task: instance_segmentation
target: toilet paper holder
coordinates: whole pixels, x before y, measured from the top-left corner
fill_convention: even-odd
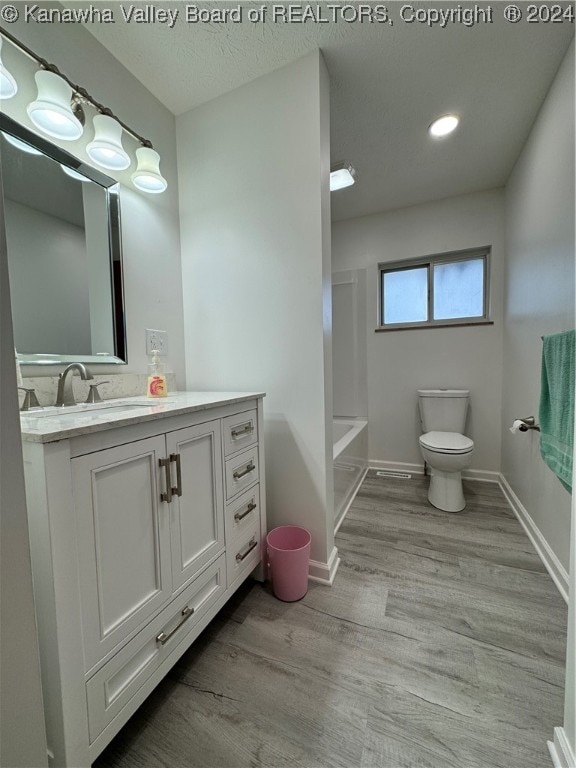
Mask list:
[[[522,418],[518,419],[523,423],[518,427],[521,432],[526,432],[530,430],[535,430],[539,432],[540,430],[540,426],[536,425],[535,421],[535,417],[531,416],[531,417]]]

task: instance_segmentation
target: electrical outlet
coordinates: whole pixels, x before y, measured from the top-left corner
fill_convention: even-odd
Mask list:
[[[167,332],[163,330],[150,329],[146,329],[146,351],[148,355],[152,354],[153,350],[157,350],[160,355],[167,355],[168,351],[168,347]]]

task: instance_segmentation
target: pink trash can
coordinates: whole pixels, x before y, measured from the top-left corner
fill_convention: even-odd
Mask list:
[[[274,594],[278,599],[289,602],[301,599],[307,593],[311,536],[307,529],[297,526],[281,526],[270,531],[267,536],[267,546],[269,573]]]

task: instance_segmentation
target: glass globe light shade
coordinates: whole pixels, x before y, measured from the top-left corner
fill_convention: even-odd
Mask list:
[[[55,73],[45,70],[39,70],[35,75],[38,92],[37,99],[29,104],[27,108],[27,114],[36,127],[48,135],[66,141],[72,141],[77,139],[82,135],[83,129],[82,124],[73,113],[70,104],[72,97],[72,88],[60,77]]]
[[[37,155],[41,156],[43,153],[39,150],[32,146],[28,144],[24,141],[6,132],[1,132],[7,142],[22,151],[29,154],[33,155]]]
[[[167,187],[167,183],[160,173],[159,167],[160,157],[156,151],[148,147],[141,147],[136,150],[137,164],[137,170],[132,174],[131,179],[135,187],[144,192],[155,194],[163,193]]]
[[[125,170],[131,163],[130,158],[122,146],[122,127],[116,120],[109,116],[100,114],[95,116],[93,120],[95,132],[94,138],[87,146],[86,151],[91,160],[101,167],[112,170]]]
[[[14,77],[6,68],[3,64],[0,57],[0,99],[8,99],[13,97],[18,92],[18,86]],[[2,39],[0,36],[0,51],[2,44]]]

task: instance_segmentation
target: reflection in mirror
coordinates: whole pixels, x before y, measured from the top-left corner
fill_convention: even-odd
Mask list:
[[[3,172],[6,231],[15,343],[21,362],[45,365],[75,361],[113,363],[126,362],[118,189],[116,182],[16,123],[5,115],[0,114],[0,154]]]

